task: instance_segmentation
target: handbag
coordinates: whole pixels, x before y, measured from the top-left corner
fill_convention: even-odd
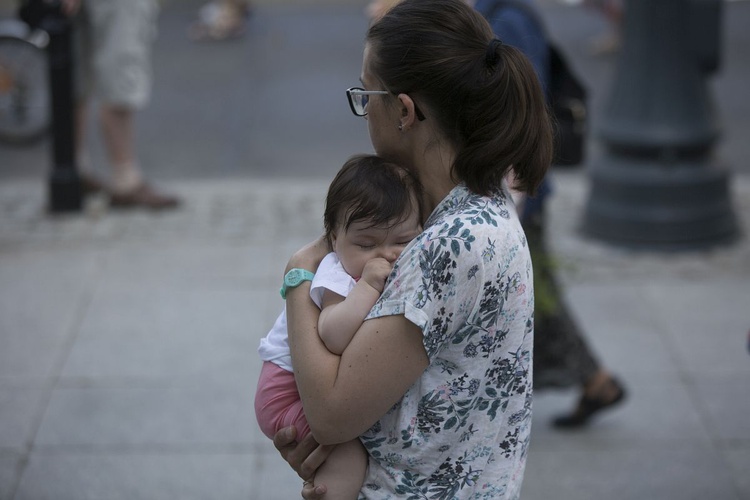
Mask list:
[[[580,164],[584,161],[588,114],[587,103],[587,91],[576,76],[571,70],[559,48],[553,44],[549,44],[550,73],[548,93],[548,99],[555,122],[554,151],[553,164],[570,166]]]

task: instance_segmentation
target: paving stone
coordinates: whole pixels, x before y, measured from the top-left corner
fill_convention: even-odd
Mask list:
[[[16,494],[15,500],[150,500],[159,499],[204,500],[210,498],[245,500],[254,498],[257,478],[255,473],[253,456],[248,452],[237,453],[217,451],[197,452],[173,452],[169,450],[156,450],[151,452],[101,453],[72,452],[47,454],[43,453],[33,453]]]
[[[127,448],[149,445],[235,446],[252,444],[257,436],[252,399],[255,382],[244,378],[186,386],[154,384],[150,387],[124,387],[95,385],[91,387],[64,387],[55,390],[36,439],[36,446],[43,448],[64,449],[68,447]]]
[[[663,448],[634,449],[569,451],[561,448],[553,451],[538,452],[529,458],[524,484],[523,500],[596,500],[604,498],[615,500],[630,500],[640,498],[697,500],[712,498],[727,500],[741,500],[733,485],[733,480],[714,449],[706,445],[696,445],[691,447],[674,449]]]

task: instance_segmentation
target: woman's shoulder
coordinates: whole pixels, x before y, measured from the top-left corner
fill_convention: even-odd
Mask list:
[[[509,194],[502,191],[498,191],[489,195],[481,195],[471,191],[462,184],[453,189],[435,210],[426,223],[425,232],[445,236],[452,236],[456,234],[477,231],[481,231],[486,228],[491,230],[512,221],[515,210],[512,199]]]
[[[455,269],[469,277],[483,274],[482,269],[506,270],[525,268],[527,242],[511,198],[508,193],[501,191],[490,196],[482,196],[464,188],[454,190],[434,212],[410,255],[416,257],[413,252],[417,252],[419,257],[413,260],[418,272],[424,273],[424,267],[434,267]]]

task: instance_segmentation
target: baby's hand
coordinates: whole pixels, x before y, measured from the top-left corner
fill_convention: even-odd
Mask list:
[[[387,260],[383,258],[374,258],[366,263],[362,275],[361,280],[363,280],[380,293],[382,293],[386,281],[392,270],[392,264]]]

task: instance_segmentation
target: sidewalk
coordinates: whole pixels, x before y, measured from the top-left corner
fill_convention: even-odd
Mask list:
[[[93,204],[83,217],[48,217],[43,213],[44,193],[39,185],[15,181],[0,188],[0,498],[17,500],[146,499],[294,499],[302,486],[255,425],[251,403],[259,365],[254,349],[283,305],[276,292],[287,254],[318,234],[326,182],[246,181],[183,182],[175,188],[188,199],[185,209],[163,214],[106,212],[106,206]],[[572,406],[575,393],[539,393],[523,500],[570,499],[697,499],[738,500],[750,496],[750,397],[750,355],[746,349],[750,290],[750,247],[746,238],[734,246],[701,253],[669,255],[631,253],[582,240],[576,230],[587,185],[582,171],[558,174],[550,224],[571,304],[599,355],[627,383],[632,396],[624,407],[600,418],[588,431],[561,434],[546,425],[551,416]],[[735,203],[746,234],[750,234],[750,178],[738,177],[734,180]]]

